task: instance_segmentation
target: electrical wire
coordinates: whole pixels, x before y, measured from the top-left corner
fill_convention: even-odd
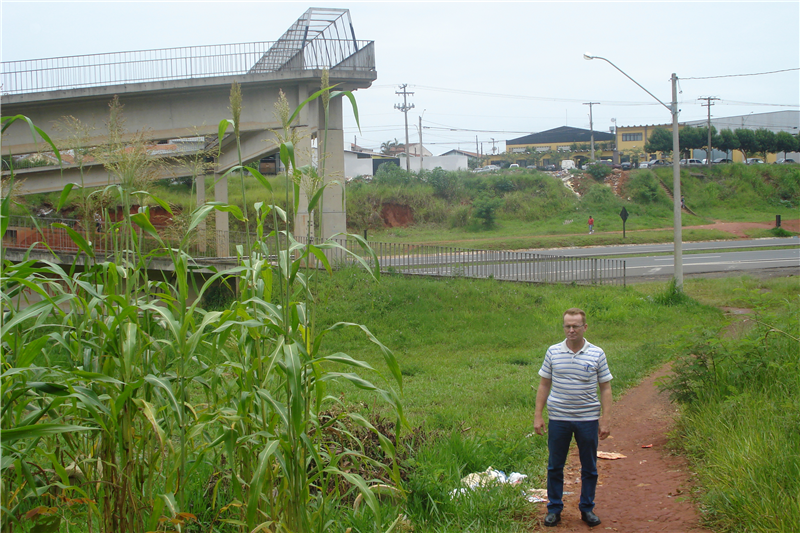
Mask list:
[[[784,69],[780,70],[757,73],[745,74],[735,74],[714,76],[702,77],[685,77],[680,79],[687,80],[698,80],[715,79],[737,77],[757,76],[764,75],[786,72],[795,71],[800,70],[800,68],[792,68],[788,69]]]

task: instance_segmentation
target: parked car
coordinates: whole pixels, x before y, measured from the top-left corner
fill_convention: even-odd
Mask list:
[[[497,165],[490,164],[483,168],[487,171],[493,171],[498,170],[501,168]]]
[[[793,160],[795,159],[787,158],[785,159],[780,159],[776,160],[775,164],[793,164],[797,163]]]
[[[622,162],[621,165],[620,164],[622,170],[630,170],[632,167],[632,163],[627,161],[626,162]]]
[[[509,168],[520,168],[519,164],[514,163],[509,165]]]
[[[701,166],[704,164],[701,160],[697,159],[681,159],[680,161],[680,165],[683,166]]]
[[[534,165],[529,165],[525,168],[530,169],[535,169],[538,168]]]
[[[649,161],[643,161],[639,163],[638,168],[640,168],[644,169],[649,168]]]
[[[544,168],[545,171],[556,171],[557,169],[557,167],[553,164],[548,164],[550,165],[546,165]]]
[[[717,158],[712,161],[712,164],[717,164],[732,163],[732,160],[727,158]]]
[[[748,158],[746,161],[747,164],[764,164],[764,162],[762,159],[758,158]]]
[[[671,162],[664,159],[658,159],[649,162],[648,168],[665,167],[672,166]]]

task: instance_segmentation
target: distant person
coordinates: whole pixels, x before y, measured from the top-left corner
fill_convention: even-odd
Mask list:
[[[591,234],[593,233],[593,229],[594,221],[593,216],[592,218],[591,214],[588,220],[589,234]]]
[[[685,196],[682,195],[681,198],[681,207],[682,209],[686,209],[685,200]]]
[[[102,219],[99,213],[95,212],[94,215],[94,220],[95,224],[96,232],[100,232],[102,225]]]
[[[603,349],[583,339],[587,326],[585,312],[576,308],[569,308],[562,315],[565,340],[548,348],[540,371],[540,383],[536,395],[534,430],[539,436],[548,433],[549,457],[547,471],[548,512],[544,521],[545,526],[554,527],[560,522],[563,502],[564,467],[573,435],[578,448],[581,465],[581,491],[579,505],[582,520],[592,527],[599,525],[601,520],[593,511],[598,476],[596,467],[598,442],[610,435],[610,411],[612,402],[611,375]],[[548,427],[544,426],[543,411],[546,403],[548,414]]]

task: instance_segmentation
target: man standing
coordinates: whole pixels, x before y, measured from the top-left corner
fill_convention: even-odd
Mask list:
[[[602,521],[593,513],[595,493],[598,476],[596,467],[598,442],[610,435],[610,412],[612,400],[611,381],[612,377],[603,350],[584,339],[584,334],[587,328],[585,312],[572,307],[563,313],[563,325],[566,336],[564,341],[549,347],[539,374],[541,378],[536,398],[534,429],[539,436],[549,431],[548,440],[549,457],[547,473],[548,511],[544,522],[545,526],[556,526],[560,520],[560,514],[563,508],[563,470],[573,435],[577,443],[581,465],[581,493],[579,505],[582,520],[590,526],[598,526]],[[546,402],[549,417],[548,428],[544,426],[543,413]]]
[[[588,220],[589,234],[591,234],[593,233],[593,229],[594,221],[593,216],[592,218],[591,214]]]

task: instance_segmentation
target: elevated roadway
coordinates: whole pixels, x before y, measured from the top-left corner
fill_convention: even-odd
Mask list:
[[[217,146],[220,121],[231,119],[230,102],[231,85],[235,82],[241,86],[243,112],[239,123],[241,157],[245,164],[276,153],[279,143],[274,132],[282,130],[281,120],[276,117],[275,105],[282,92],[292,110],[320,88],[323,70],[329,71],[329,82],[339,90],[367,89],[377,79],[373,41],[356,41],[348,10],[311,8],[294,23],[278,41],[130,52],[3,63],[2,116],[26,115],[63,149],[70,149],[70,133],[54,128],[64,117],[73,117],[92,129],[86,144],[93,147],[107,144],[109,136],[106,126],[110,102],[116,95],[123,106],[126,142],[143,133],[149,142],[200,136],[208,140],[206,147],[219,153],[209,178],[214,178],[214,200],[228,202],[227,182],[217,178],[239,163],[239,153],[231,127]],[[328,152],[322,155],[321,133],[325,130],[325,112],[319,99],[304,107],[293,127],[299,132],[295,150],[298,166],[325,160],[327,178],[344,175],[343,105],[340,98],[330,100],[327,129]],[[74,165],[32,168],[17,173],[24,180],[24,192],[60,191],[68,183],[80,183],[81,171]],[[341,188],[328,187],[324,194],[323,238],[346,230]],[[27,124],[18,120],[3,136],[3,155],[32,154],[44,148],[33,140]],[[103,186],[117,179],[98,163],[89,163],[82,171],[85,186]],[[294,233],[305,236],[308,218],[306,198],[302,198]],[[164,171],[163,177],[192,175],[190,167],[177,164]],[[198,204],[205,202],[205,175],[197,176]],[[228,231],[227,213],[217,213],[216,230]]]

